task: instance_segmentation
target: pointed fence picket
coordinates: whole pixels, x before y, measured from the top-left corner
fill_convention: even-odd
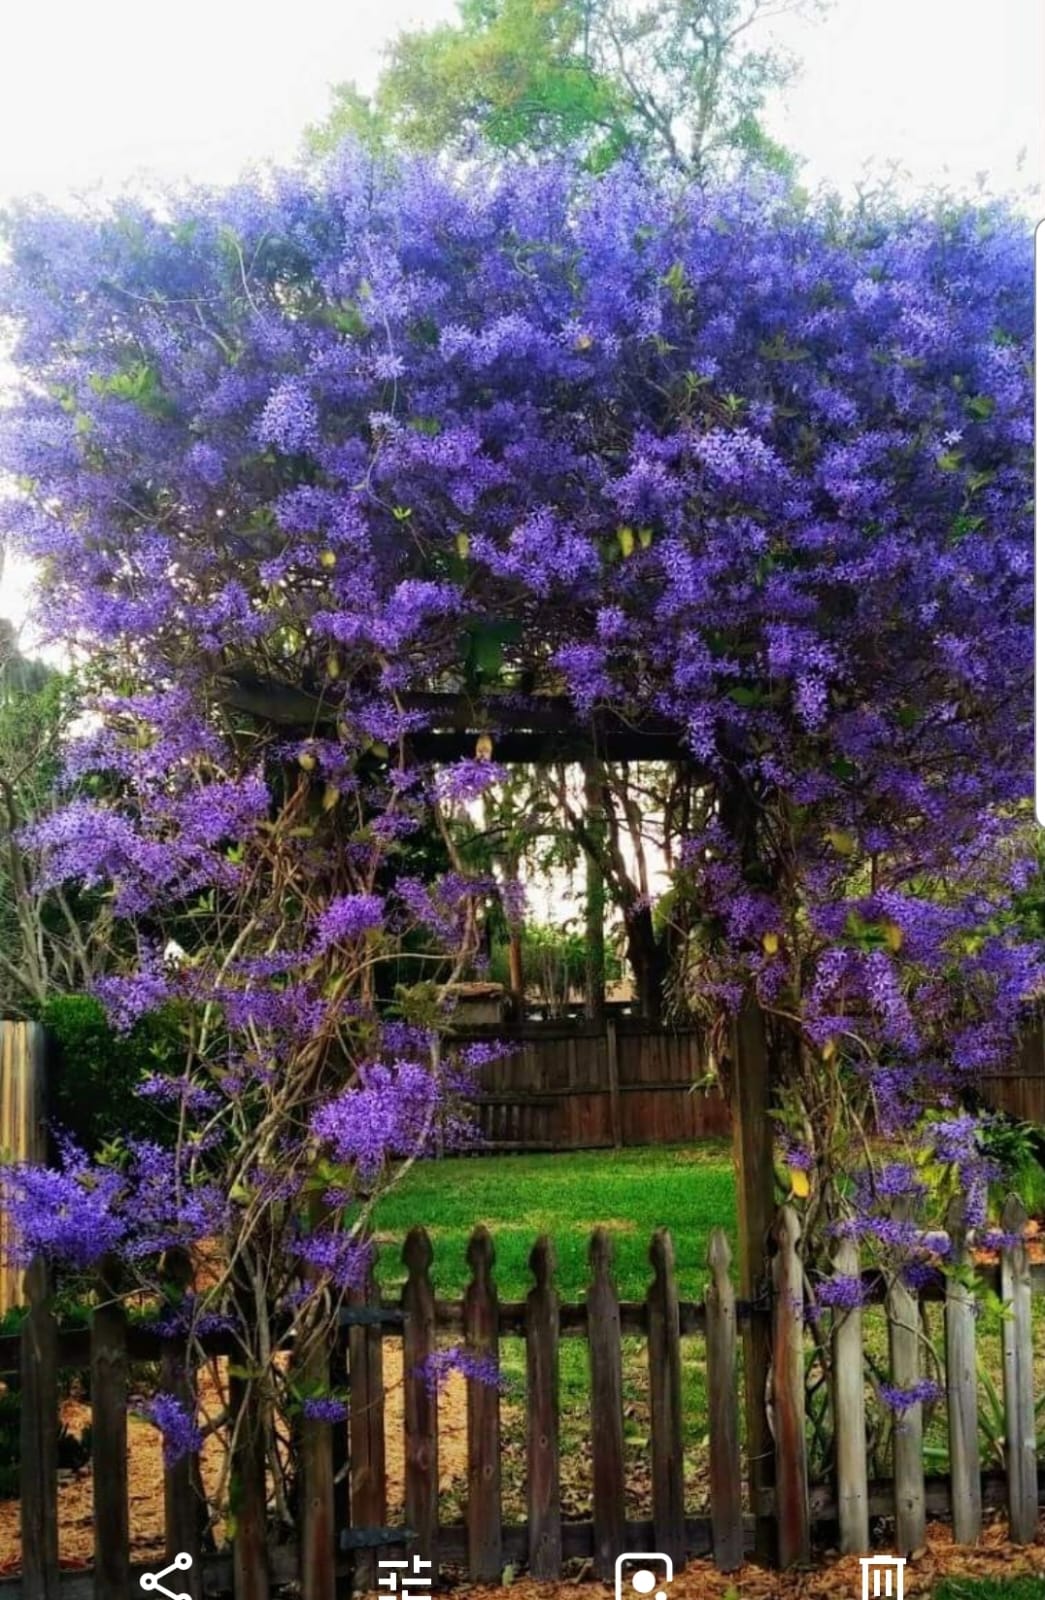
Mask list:
[[[952,1515],[959,1539],[976,1542],[985,1505],[1007,1506],[1011,1539],[1024,1544],[1035,1537],[1039,1507],[1033,1376],[1032,1295],[1045,1293],[1045,1271],[1028,1264],[1022,1208],[1009,1202],[999,1271],[987,1274],[1005,1303],[1001,1337],[1007,1430],[1005,1474],[982,1473],[976,1439],[977,1326],[964,1226],[958,1210],[949,1218],[957,1273],[918,1289],[863,1273],[853,1241],[842,1241],[833,1266],[851,1291],[837,1296],[829,1332],[836,1458],[834,1485],[807,1484],[805,1363],[809,1334],[797,1214],[781,1210],[770,1236],[771,1290],[767,1303],[738,1302],[731,1283],[729,1246],[721,1229],[713,1230],[708,1249],[709,1281],[702,1302],[680,1300],[673,1243],[664,1229],[650,1242],[651,1281],[643,1302],[619,1301],[609,1232],[598,1228],[590,1241],[588,1289],[579,1303],[560,1300],[552,1243],[540,1238],[529,1257],[533,1286],[522,1302],[499,1299],[493,1239],[478,1227],[467,1245],[470,1280],[461,1302],[437,1300],[432,1283],[433,1246],[424,1229],[413,1228],[402,1249],[407,1278],[397,1302],[380,1300],[373,1270],[342,1313],[333,1352],[312,1352],[349,1386],[348,1427],[313,1421],[299,1435],[301,1545],[270,1543],[267,1472],[258,1388],[238,1368],[226,1334],[202,1341],[208,1354],[230,1356],[229,1402],[235,1530],[232,1554],[207,1551],[198,1459],[190,1457],[166,1468],[167,1551],[195,1553],[183,1587],[193,1597],[232,1581],[236,1600],[264,1600],[279,1584],[296,1583],[304,1600],[375,1585],[379,1556],[419,1555],[440,1570],[465,1570],[474,1581],[499,1581],[506,1566],[528,1565],[534,1577],[555,1580],[579,1557],[605,1578],[622,1550],[661,1548],[679,1563],[709,1553],[722,1571],[735,1571],[753,1544],[755,1513],[775,1519],[781,1562],[803,1561],[819,1524],[849,1552],[867,1549],[870,1518],[894,1515],[901,1550],[921,1537],[927,1513]],[[0,1374],[20,1369],[23,1400],[22,1575],[0,1581],[0,1600],[112,1600],[137,1588],[128,1545],[125,1405],[134,1362],[159,1361],[163,1386],[190,1399],[193,1381],[174,1342],[127,1320],[107,1268],[89,1331],[56,1324],[46,1269],[39,1263],[25,1276],[28,1312],[19,1335],[0,1338]],[[943,1301],[950,1473],[928,1481],[901,1411],[894,1433],[895,1479],[869,1484],[865,1414],[864,1303],[884,1302],[890,1327],[890,1382],[911,1389],[924,1376],[926,1345],[919,1300]],[[525,1420],[527,1522],[504,1523],[500,1447],[518,1412],[502,1415],[500,1390],[477,1376],[468,1377],[468,1492],[464,1522],[440,1522],[439,1405],[431,1358],[450,1341],[496,1365],[504,1338],[525,1340],[527,1397]],[[96,1564],[90,1575],[58,1572],[56,1435],[58,1367],[91,1369],[93,1383]],[[775,1484],[765,1505],[744,1507],[742,1417],[737,1391],[741,1341],[760,1318],[770,1322],[773,1356],[769,1405],[775,1448]],[[587,1341],[590,1371],[592,1516],[588,1521],[565,1518],[561,1497],[559,1355],[563,1339]],[[622,1377],[624,1341],[638,1337],[648,1346],[650,1516],[627,1516]],[[705,1357],[711,1470],[708,1513],[686,1515],[683,1352],[695,1337]],[[400,1525],[388,1526],[384,1341],[402,1341],[404,1500]]]

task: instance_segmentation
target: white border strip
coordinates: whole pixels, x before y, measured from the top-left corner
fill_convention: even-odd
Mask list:
[[[1034,230],[1034,809],[1041,825],[1045,828],[1045,222],[1040,222]]]

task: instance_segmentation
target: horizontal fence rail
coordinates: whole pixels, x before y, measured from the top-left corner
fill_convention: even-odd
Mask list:
[[[620,1302],[614,1277],[612,1236],[600,1228],[590,1238],[588,1288],[582,1301],[559,1299],[553,1245],[542,1237],[529,1256],[533,1286],[524,1300],[499,1300],[494,1240],[480,1227],[468,1243],[469,1284],[460,1302],[436,1298],[432,1282],[433,1245],[423,1228],[410,1231],[402,1251],[407,1278],[397,1299],[379,1298],[373,1275],[343,1312],[330,1363],[350,1395],[348,1424],[309,1423],[297,1459],[303,1507],[297,1545],[273,1548],[269,1540],[265,1460],[250,1413],[251,1391],[231,1378],[229,1403],[236,1420],[237,1531],[231,1555],[207,1549],[198,1459],[166,1467],[166,1549],[194,1553],[194,1568],[180,1580],[195,1600],[233,1576],[237,1597],[265,1596],[270,1583],[298,1580],[305,1600],[329,1600],[350,1571],[357,1585],[373,1587],[382,1555],[420,1554],[438,1568],[463,1567],[473,1582],[499,1582],[505,1566],[528,1565],[533,1577],[556,1580],[567,1562],[584,1557],[597,1577],[609,1579],[616,1556],[626,1549],[663,1549],[678,1563],[709,1554],[722,1571],[734,1571],[752,1545],[755,1509],[776,1519],[781,1563],[805,1560],[816,1524],[836,1524],[844,1551],[868,1549],[871,1517],[894,1518],[900,1555],[923,1544],[926,1515],[950,1515],[966,1543],[979,1537],[984,1506],[1005,1506],[1013,1543],[1034,1539],[1045,1480],[1036,1445],[1031,1296],[1045,1294],[1045,1267],[1032,1267],[1018,1238],[1027,1219],[1012,1201],[1003,1217],[1007,1240],[997,1267],[977,1273],[1004,1301],[1000,1338],[1006,1445],[1004,1471],[982,1472],[977,1447],[977,1350],[983,1346],[967,1276],[937,1276],[914,1293],[869,1272],[862,1275],[862,1305],[831,1315],[835,1457],[832,1483],[810,1485],[805,1467],[807,1318],[795,1212],[783,1209],[772,1232],[772,1297],[755,1305],[734,1296],[726,1235],[714,1229],[708,1253],[709,1283],[701,1300],[681,1299],[671,1234],[661,1229],[650,1242],[650,1286],[642,1301]],[[128,1541],[126,1396],[130,1363],[159,1362],[163,1384],[191,1384],[179,1365],[181,1351],[154,1328],[128,1319],[115,1296],[102,1294],[88,1327],[58,1327],[45,1270],[38,1264],[28,1275],[29,1311],[20,1333],[0,1338],[0,1373],[19,1373],[23,1398],[22,1575],[0,1582],[2,1600],[123,1600],[137,1582]],[[504,1522],[500,1475],[507,1420],[498,1386],[467,1374],[467,1492],[463,1522],[442,1522],[439,1501],[440,1398],[425,1368],[443,1335],[496,1362],[506,1337],[525,1340],[526,1406],[509,1419],[524,1434],[526,1521]],[[922,1402],[913,1398],[893,1433],[893,1480],[869,1481],[865,1424],[864,1307],[885,1305],[892,1384],[913,1389],[923,1369],[909,1343],[922,1302],[943,1304],[949,1472],[926,1476],[920,1447]],[[54,1458],[59,1368],[89,1369],[92,1377],[95,1569],[91,1575],[58,1573],[58,1486]],[[773,1344],[772,1412],[776,1454],[775,1487],[757,1509],[748,1504],[736,1380],[740,1341],[759,1319],[769,1319]],[[564,1340],[588,1343],[592,1515],[576,1521],[562,1515],[559,1362]],[[649,1516],[627,1515],[623,1340],[645,1340],[649,1407]],[[711,1466],[708,1504],[694,1516],[684,1493],[683,1340],[703,1343]],[[402,1360],[404,1491],[399,1523],[389,1526],[384,1356],[391,1340]],[[849,1243],[835,1261],[840,1278],[857,1277],[856,1248]],[[209,1356],[233,1355],[228,1334],[201,1341]],[[959,1261],[966,1247],[960,1220],[952,1227]]]

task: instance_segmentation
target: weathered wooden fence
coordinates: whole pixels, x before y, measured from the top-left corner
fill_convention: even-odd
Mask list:
[[[977,1090],[987,1104],[1023,1121],[1045,1125],[1045,1017],[1039,1014],[1027,1026],[1012,1057],[1004,1071],[981,1075],[976,1084]]]
[[[535,1578],[555,1580],[570,1557],[589,1557],[597,1577],[611,1578],[616,1555],[630,1549],[662,1550],[679,1564],[702,1554],[732,1572],[751,1543],[754,1510],[774,1518],[781,1563],[807,1559],[815,1525],[826,1522],[847,1553],[868,1548],[871,1517],[894,1518],[893,1548],[907,1554],[923,1543],[927,1514],[950,1515],[961,1542],[977,1541],[984,1505],[1004,1505],[1013,1542],[1033,1540],[1045,1477],[1036,1451],[1031,1294],[1045,1294],[1045,1269],[1028,1266],[1020,1208],[1010,1201],[1000,1267],[984,1273],[1003,1298],[1001,1367],[1005,1418],[1005,1472],[981,1472],[977,1432],[977,1316],[967,1278],[939,1278],[918,1292],[863,1275],[864,1301],[886,1305],[892,1384],[911,1391],[924,1369],[918,1299],[944,1301],[949,1474],[926,1479],[922,1447],[922,1402],[913,1397],[893,1435],[893,1478],[869,1482],[866,1440],[864,1336],[861,1307],[832,1313],[834,1474],[831,1483],[810,1486],[806,1462],[807,1318],[794,1212],[779,1213],[772,1238],[772,1292],[765,1306],[740,1303],[733,1293],[725,1234],[715,1229],[709,1248],[710,1279],[702,1301],[680,1300],[671,1237],[661,1230],[650,1243],[651,1281],[644,1302],[620,1303],[614,1279],[611,1237],[601,1228],[590,1239],[590,1283],[581,1302],[562,1302],[555,1288],[555,1257],[548,1239],[538,1240],[529,1259],[534,1285],[523,1302],[498,1298],[493,1241],[481,1226],[468,1243],[471,1280],[461,1302],[437,1300],[431,1279],[432,1245],[423,1229],[413,1229],[402,1249],[407,1278],[398,1301],[380,1301],[372,1279],[347,1310],[332,1356],[335,1380],[348,1382],[349,1424],[307,1423],[298,1442],[300,1543],[273,1547],[268,1543],[266,1467],[249,1414],[241,1415],[236,1448],[236,1528],[231,1555],[205,1550],[198,1461],[189,1457],[166,1469],[167,1560],[182,1550],[195,1558],[178,1585],[194,1598],[231,1587],[238,1600],[265,1600],[272,1582],[297,1580],[305,1600],[332,1600],[351,1563],[358,1586],[374,1587],[380,1555],[419,1554],[439,1568],[464,1568],[473,1582],[499,1582],[505,1565],[527,1565]],[[88,1329],[60,1330],[54,1320],[42,1268],[30,1274],[30,1313],[19,1337],[0,1339],[0,1373],[18,1363],[23,1397],[22,1575],[0,1583],[1,1600],[125,1600],[138,1576],[129,1556],[126,1410],[131,1362],[160,1360],[166,1384],[184,1383],[176,1351],[151,1330],[129,1322],[115,1299],[97,1306]],[[441,1523],[439,1493],[440,1406],[427,1364],[449,1338],[497,1364],[504,1338],[526,1340],[526,1521],[504,1522],[500,1472],[505,1421],[498,1387],[476,1375],[467,1380],[467,1498],[463,1522]],[[54,1444],[59,1367],[90,1368],[92,1385],[95,1567],[92,1574],[59,1574]],[[747,1504],[737,1387],[739,1341],[763,1317],[771,1327],[775,1486],[758,1509]],[[590,1378],[591,1517],[564,1519],[560,1489],[559,1362],[563,1340],[586,1340]],[[642,1520],[627,1517],[623,1340],[631,1335],[646,1341],[648,1371],[650,1510]],[[689,1513],[684,1482],[683,1343],[702,1340],[708,1399],[710,1494],[702,1514]],[[384,1352],[390,1340],[402,1362],[405,1491],[400,1525],[389,1527]],[[849,1283],[860,1273],[854,1246],[846,1244],[837,1261],[838,1275]],[[238,1379],[230,1382],[233,1416],[250,1404]],[[961,1261],[966,1241],[956,1222],[955,1247]],[[223,1338],[212,1338],[210,1352],[229,1353]]]
[[[605,1022],[593,1024],[577,1018],[461,1031],[462,1037],[501,1039],[514,1047],[511,1054],[481,1069],[478,1115],[484,1144],[496,1150],[545,1150],[635,1146],[680,1142],[729,1133],[729,1111],[719,1089],[695,1089],[708,1075],[710,1064],[706,1037],[699,1031],[655,1028],[640,1018],[609,1013]]]
[[[550,1150],[655,1145],[729,1134],[731,1127],[729,1108],[717,1087],[705,1088],[712,1064],[706,1037],[700,1030],[657,1028],[639,1017],[609,1011],[604,1022],[592,1024],[579,1017],[462,1029],[462,1037],[499,1038],[514,1046],[512,1054],[481,1069],[478,1115],[484,1145],[494,1150]],[[1026,1122],[1045,1124],[1045,1018],[1031,1018],[1006,1071],[981,1076],[974,1087],[985,1104]]]

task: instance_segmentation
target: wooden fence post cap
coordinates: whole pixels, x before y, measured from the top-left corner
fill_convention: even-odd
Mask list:
[[[727,1236],[723,1227],[717,1226],[711,1230],[708,1243],[706,1260],[709,1267],[716,1273],[728,1273],[732,1258],[732,1254]]]
[[[529,1257],[529,1267],[539,1287],[549,1286],[557,1264],[554,1245],[549,1236],[542,1234],[534,1244]]]
[[[407,1233],[402,1250],[402,1260],[411,1272],[422,1274],[431,1266],[434,1258],[434,1252],[429,1234],[423,1226],[415,1225]]]
[[[495,1262],[495,1248],[493,1238],[485,1225],[479,1224],[470,1235],[466,1249],[466,1260],[476,1277],[487,1275]]]
[[[1001,1220],[1003,1232],[1024,1234],[1028,1218],[1026,1209],[1018,1195],[1011,1193],[1007,1197],[1002,1211]]]
[[[652,1236],[648,1253],[648,1258],[657,1278],[661,1278],[674,1268],[674,1249],[672,1237],[669,1229],[665,1227],[656,1229]]]
[[[793,1207],[786,1205],[779,1208],[772,1226],[770,1236],[772,1241],[782,1250],[795,1248],[801,1235],[801,1228],[798,1216]]]
[[[600,1226],[593,1231],[589,1244],[589,1263],[596,1273],[608,1270],[612,1263],[614,1250],[612,1236],[606,1228]]]
[[[957,1194],[952,1197],[947,1209],[945,1221],[946,1230],[951,1240],[964,1247],[968,1234],[968,1223],[966,1215],[966,1197],[961,1194]]]

